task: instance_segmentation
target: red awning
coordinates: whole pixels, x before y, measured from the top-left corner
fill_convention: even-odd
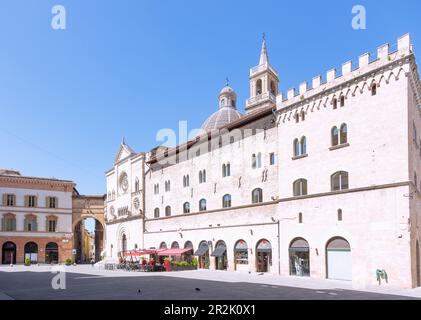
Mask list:
[[[126,252],[125,251],[124,256],[141,256],[151,254],[156,254],[157,250],[154,250],[150,249],[152,250],[135,251]]]
[[[175,249],[167,249],[157,252],[158,256],[181,256],[181,255],[193,250],[190,248],[182,249],[176,248],[178,249],[173,248]]]

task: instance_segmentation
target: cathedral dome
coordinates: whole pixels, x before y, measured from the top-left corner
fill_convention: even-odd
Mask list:
[[[202,126],[202,128],[206,131],[210,131],[221,128],[222,127],[242,117],[241,113],[236,110],[235,108],[229,107],[223,107],[213,114],[206,120]]]
[[[219,110],[210,116],[204,123],[202,127],[205,131],[209,131],[213,130],[218,129],[242,117],[241,113],[237,111],[236,106],[237,95],[232,88],[227,85],[220,91],[219,98]]]

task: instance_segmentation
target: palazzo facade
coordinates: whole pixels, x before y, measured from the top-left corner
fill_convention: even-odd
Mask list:
[[[279,275],[302,276],[352,281],[356,289],[378,284],[379,276],[385,285],[407,288],[421,286],[420,244],[421,192],[421,88],[416,62],[409,35],[399,38],[395,51],[387,44],[379,47],[375,58],[366,53],[360,56],[356,65],[350,61],[343,64],[340,71],[330,70],[323,79],[319,76],[313,78],[311,84],[303,81],[298,90],[292,89],[285,95],[278,91],[279,74],[269,62],[265,40],[263,44],[258,65],[250,70],[250,93],[243,115],[237,109],[237,94],[227,85],[218,96],[219,109],[205,121],[198,137],[174,148],[160,146],[147,152],[136,152],[123,141],[115,158],[113,168],[106,172],[107,192],[105,215],[106,235],[105,252],[107,259],[120,259],[125,251],[155,248],[192,248],[201,268],[243,272],[266,272]]]

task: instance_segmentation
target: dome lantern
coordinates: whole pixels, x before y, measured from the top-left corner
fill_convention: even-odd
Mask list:
[[[241,113],[236,110],[236,106],[237,96],[234,90],[228,84],[220,91],[219,96],[219,110],[213,114],[206,120],[201,128],[208,132],[214,130],[219,129],[224,126],[242,117]]]

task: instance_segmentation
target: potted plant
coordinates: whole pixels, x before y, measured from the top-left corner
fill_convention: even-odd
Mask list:
[[[26,265],[24,266],[30,266],[31,264],[31,259],[29,258],[25,258],[24,264]]]

